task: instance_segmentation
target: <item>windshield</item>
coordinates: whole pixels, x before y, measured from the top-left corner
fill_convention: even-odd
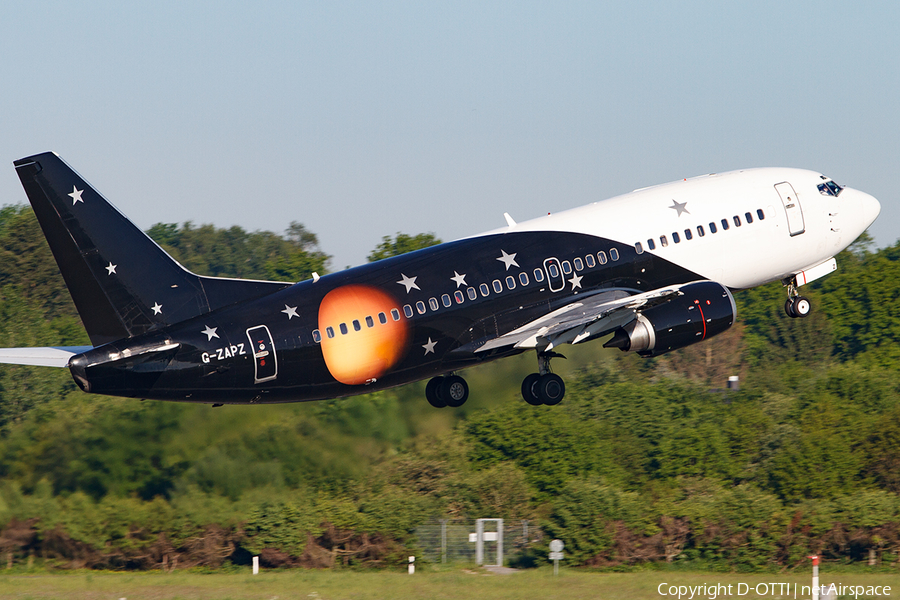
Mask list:
[[[826,179],[823,183],[818,184],[817,188],[822,195],[831,196],[837,197],[844,188],[833,181],[824,177],[821,178]]]

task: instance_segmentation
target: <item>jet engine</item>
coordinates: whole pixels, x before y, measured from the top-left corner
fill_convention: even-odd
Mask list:
[[[684,285],[679,290],[679,294],[662,304],[637,312],[634,320],[616,330],[612,338],[605,343],[603,347],[616,347],[624,351],[634,351],[645,357],[656,356],[701,341],[726,330],[733,324],[736,317],[736,306],[730,291],[723,285],[710,281],[700,281]]]

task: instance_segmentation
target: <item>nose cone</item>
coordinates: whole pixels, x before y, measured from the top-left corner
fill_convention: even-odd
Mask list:
[[[839,200],[846,203],[846,208],[839,209],[845,229],[851,231],[854,238],[864,232],[877,218],[881,210],[881,206],[878,200],[870,195],[858,190],[845,188],[844,192],[840,195]]]
[[[877,199],[870,195],[862,192],[858,192],[860,199],[859,201],[862,215],[866,229],[874,222],[880,213],[881,209],[881,205]]]

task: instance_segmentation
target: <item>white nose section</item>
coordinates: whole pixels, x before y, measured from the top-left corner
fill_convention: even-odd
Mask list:
[[[877,199],[870,195],[860,192],[862,213],[865,221],[865,227],[868,228],[876,219],[880,213],[881,209],[881,205]]]

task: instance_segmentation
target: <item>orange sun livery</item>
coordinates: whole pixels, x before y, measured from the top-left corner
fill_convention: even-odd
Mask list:
[[[323,299],[319,308],[318,323],[323,335],[321,346],[327,368],[335,379],[347,385],[359,385],[376,380],[387,372],[401,360],[407,348],[408,333],[406,320],[394,321],[389,314],[397,305],[396,301],[388,294],[376,288],[363,285],[350,285],[338,288],[328,293]],[[387,323],[381,323],[378,316],[380,312],[387,316]],[[335,337],[329,337],[326,332],[328,327],[332,328]],[[370,317],[373,326],[368,325],[366,317]]]

